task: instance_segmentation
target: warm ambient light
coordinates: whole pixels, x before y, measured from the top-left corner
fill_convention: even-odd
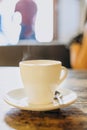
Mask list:
[[[35,31],[36,39],[40,42],[48,42],[52,41],[53,37],[53,0],[35,0],[35,1],[37,5],[38,10],[37,13],[35,25]]]

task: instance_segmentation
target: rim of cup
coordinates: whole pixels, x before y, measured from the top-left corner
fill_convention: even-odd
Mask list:
[[[63,63],[61,61],[53,60],[26,60],[24,61],[20,61],[19,64],[20,65],[33,66],[37,66],[35,65],[40,66],[46,66],[57,65],[61,65]]]

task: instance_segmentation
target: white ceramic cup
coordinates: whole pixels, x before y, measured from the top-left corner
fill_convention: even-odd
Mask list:
[[[22,61],[19,63],[20,71],[21,78],[23,82],[25,92],[28,99],[28,102],[31,104],[48,104],[52,102],[53,102],[53,97],[56,89],[61,82],[66,78],[68,70],[64,67],[60,61],[50,60],[29,60],[27,61]],[[63,71],[63,75],[61,76],[62,71]]]

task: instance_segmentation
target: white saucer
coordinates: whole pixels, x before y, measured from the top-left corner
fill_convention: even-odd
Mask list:
[[[60,108],[62,108],[66,107],[70,105],[76,101],[77,97],[76,93],[68,89],[63,88],[59,88],[57,89],[63,96],[62,101],[64,102],[61,104],[58,103],[54,104],[56,103],[52,103],[45,105],[37,105],[29,104],[27,101],[27,97],[26,97],[24,92],[24,88],[22,88],[18,89],[12,90],[5,95],[4,99],[7,104],[8,102],[8,104],[21,109],[25,110],[40,111],[45,111],[52,110]]]

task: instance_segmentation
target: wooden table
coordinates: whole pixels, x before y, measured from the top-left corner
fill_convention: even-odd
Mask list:
[[[87,71],[77,71],[69,70],[69,72],[67,78],[61,85],[61,87],[68,88],[76,92],[78,96],[77,101],[73,104],[65,108],[60,109],[56,110],[49,111],[43,112],[37,112],[21,110],[13,107],[7,104],[3,101],[3,98],[4,94],[8,92],[9,90],[18,88],[22,87],[22,85],[20,77],[19,68],[17,67],[0,67],[0,130],[12,130],[16,129],[17,130],[87,130]]]

